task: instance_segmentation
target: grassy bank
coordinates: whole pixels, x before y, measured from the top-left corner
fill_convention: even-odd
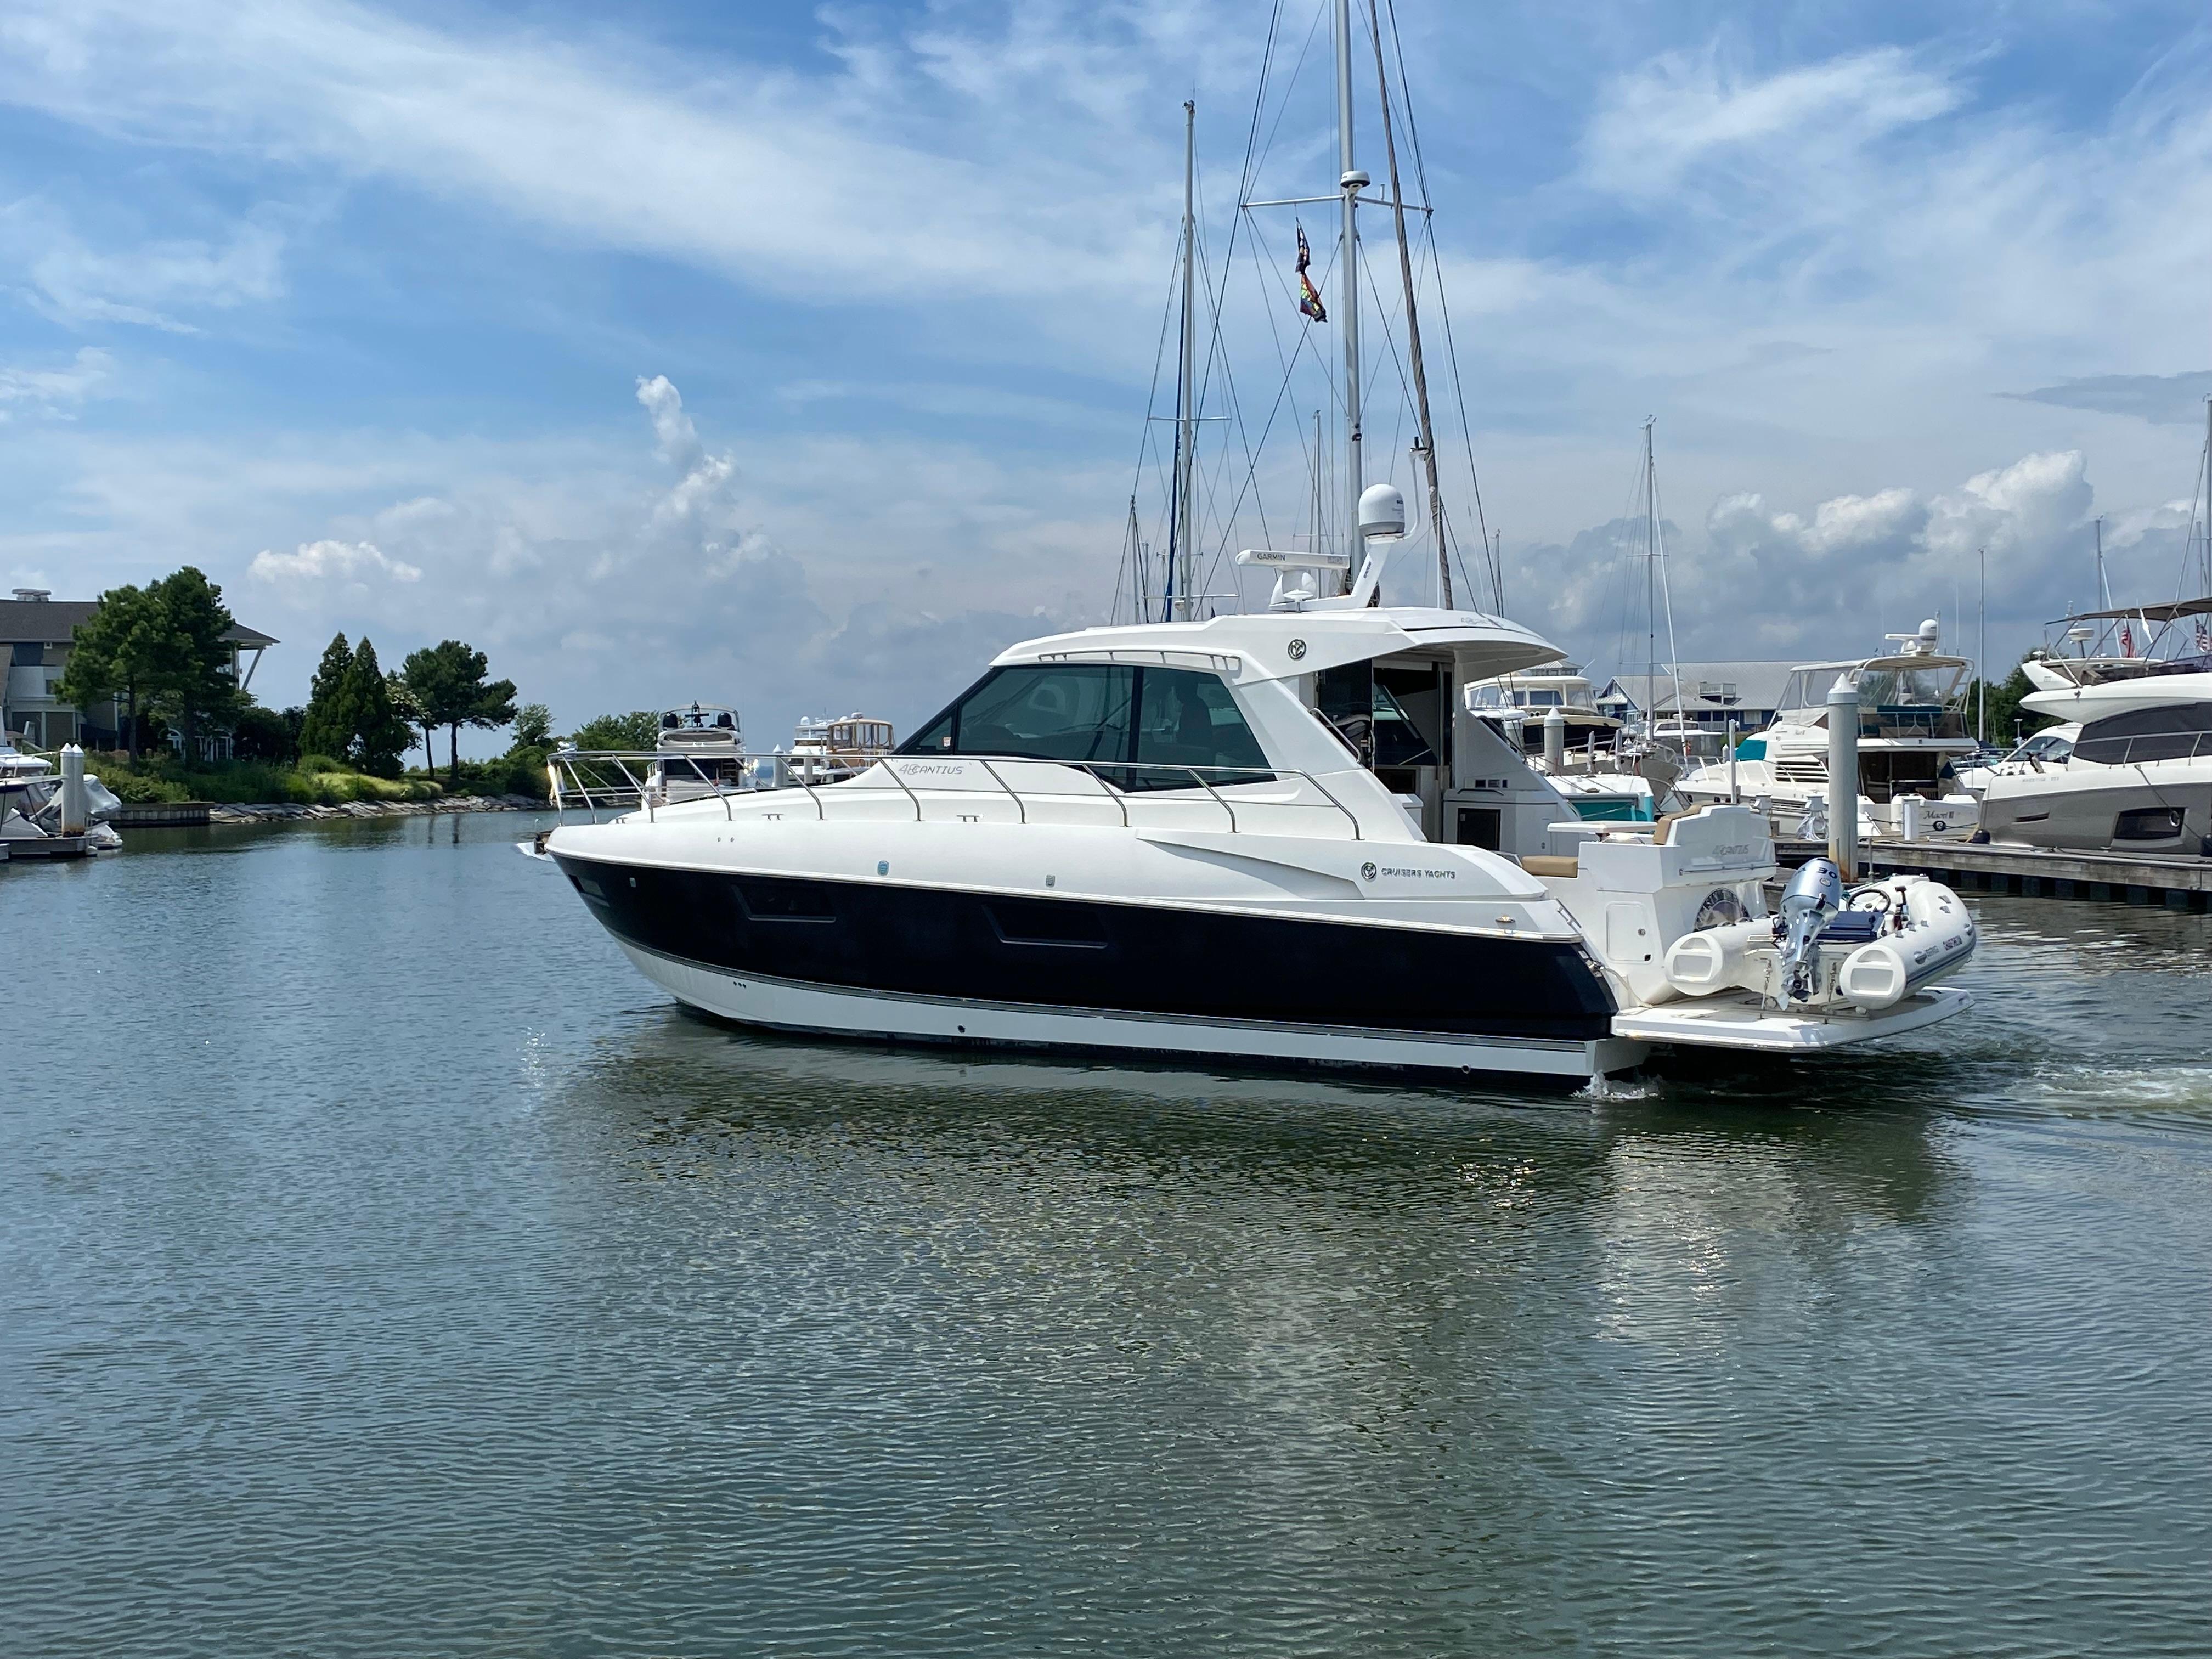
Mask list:
[[[422,777],[389,779],[373,776],[318,757],[309,757],[294,769],[251,760],[186,766],[173,754],[143,755],[134,766],[123,753],[88,755],[86,768],[125,803],[198,800],[227,803],[288,802],[302,805],[340,805],[352,801],[427,800],[446,793],[439,785]]]

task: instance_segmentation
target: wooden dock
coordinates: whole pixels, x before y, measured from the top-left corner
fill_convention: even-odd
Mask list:
[[[1872,873],[1923,873],[1965,890],[2151,905],[2200,911],[2212,909],[2212,858],[2129,856],[2101,853],[2057,852],[1953,842],[1878,840],[1861,844],[1860,860]],[[1826,854],[1825,844],[1803,841],[1777,841],[1778,860],[1792,867]]]
[[[18,861],[40,859],[69,859],[91,856],[95,850],[87,836],[52,836],[0,840],[0,861]]]

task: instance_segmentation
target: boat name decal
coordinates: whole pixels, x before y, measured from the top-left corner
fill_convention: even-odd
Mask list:
[[[1457,872],[1451,870],[1364,866],[1362,873],[1371,879],[1376,873],[1384,877],[1456,879]]]

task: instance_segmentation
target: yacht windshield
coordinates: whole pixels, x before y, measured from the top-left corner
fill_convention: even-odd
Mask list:
[[[1788,681],[1780,703],[1782,708],[1795,709],[1819,708],[1824,706],[1828,691],[1845,669],[1838,667],[1810,667],[1794,670]]]
[[[1958,678],[1957,671],[1910,670],[1906,671],[1867,671],[1861,678],[1858,690],[1860,707],[1940,707],[1947,701],[1952,683]]]
[[[1265,755],[1219,677],[1189,670],[1095,664],[1057,664],[996,668],[898,749],[898,754],[969,755],[1115,764],[1109,781],[1125,790],[1199,787],[1188,768],[1197,768],[1209,783],[1261,781],[1268,776]]]

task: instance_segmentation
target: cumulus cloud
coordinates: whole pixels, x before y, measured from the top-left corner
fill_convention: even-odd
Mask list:
[[[255,556],[249,572],[257,580],[275,584],[326,582],[334,580],[360,583],[374,575],[403,583],[418,582],[423,574],[418,566],[391,557],[372,542],[325,539],[301,544],[292,554],[264,550]]]
[[[1735,492],[1718,498],[1694,531],[1665,526],[1676,639],[1686,658],[1810,659],[1849,655],[1929,616],[1947,616],[1955,645],[1965,609],[1976,602],[1985,551],[1996,640],[2032,640],[2042,621],[2092,600],[2094,493],[2081,451],[2032,453],[1929,495],[1903,487],[1833,497],[1803,510],[1773,507],[1759,492]],[[1638,665],[1645,655],[1642,521],[1626,518],[1583,532],[1571,544],[1522,549],[1509,586],[1522,593],[1557,593],[1550,621],[1559,638],[1599,662]],[[2158,599],[2172,586],[2188,522],[2185,503],[2131,514],[2107,540],[2114,587]],[[1661,616],[1658,649],[1666,653],[1667,619]]]
[[[783,452],[757,467],[708,436],[668,377],[639,377],[635,394],[650,436],[623,462],[471,465],[439,486],[325,522],[323,538],[252,561],[257,589],[292,612],[304,636],[369,629],[382,648],[454,635],[488,649],[498,668],[570,721],[606,710],[711,698],[744,709],[749,737],[763,745],[784,739],[799,715],[860,708],[906,724],[936,708],[1008,642],[1082,621],[1080,604],[976,603],[963,592],[945,592],[942,611],[926,603],[950,532],[971,564],[1005,555],[1042,566],[1081,532],[994,501],[1008,479],[970,460],[887,444]],[[864,500],[851,496],[849,479],[872,462],[873,487]],[[748,488],[754,473],[775,478],[772,493]],[[926,532],[934,559],[916,556]]]

